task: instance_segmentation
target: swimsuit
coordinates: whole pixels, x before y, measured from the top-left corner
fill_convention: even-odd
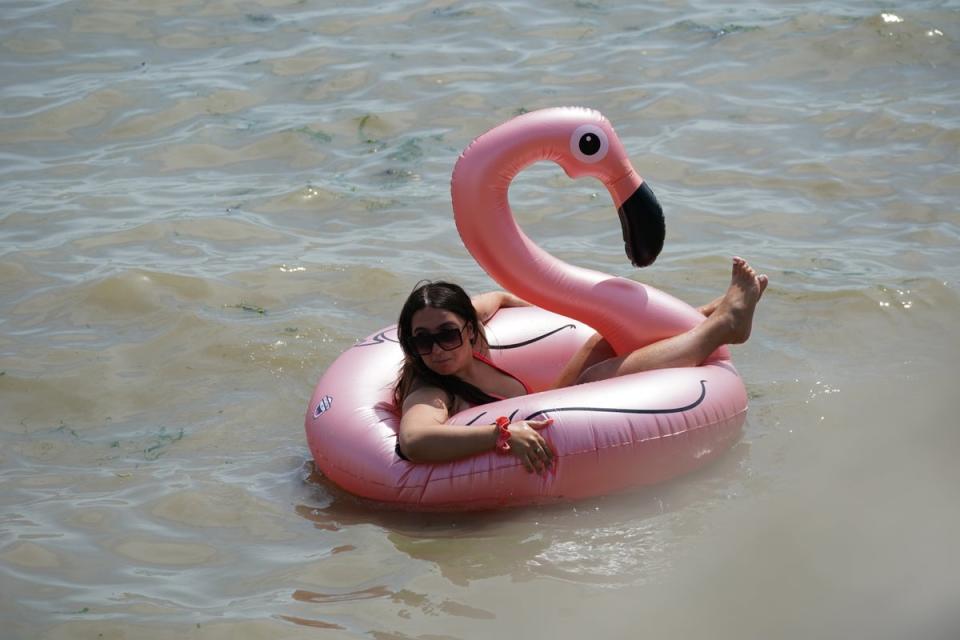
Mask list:
[[[525,394],[532,394],[533,392],[527,383],[514,374],[509,372],[493,363],[492,361],[478,352],[473,352],[473,357],[491,367],[497,371],[506,375],[519,382],[524,388]],[[494,394],[488,394],[499,399],[505,399],[492,395]]]
[[[477,352],[473,352],[474,359],[486,364],[495,370],[517,381],[523,386],[525,394],[529,395],[533,392],[527,383],[517,376],[493,363],[490,359]],[[404,460],[409,460],[401,451],[398,438],[395,448],[397,456]],[[503,400],[505,398],[491,394],[487,394],[499,400]]]

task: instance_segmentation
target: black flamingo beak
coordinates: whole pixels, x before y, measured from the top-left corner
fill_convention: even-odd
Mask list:
[[[618,212],[621,223],[626,255],[634,266],[645,267],[653,263],[663,248],[665,236],[665,224],[662,208],[651,190],[644,181],[629,198],[619,207]]]

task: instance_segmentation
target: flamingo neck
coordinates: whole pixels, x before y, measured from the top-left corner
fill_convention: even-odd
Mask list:
[[[508,147],[499,149],[496,154],[482,153],[483,162],[473,162],[464,154],[455,168],[452,186],[455,218],[458,230],[468,250],[489,275],[504,288],[535,305],[584,322],[610,338],[624,332],[635,312],[629,304],[610,306],[610,287],[624,287],[634,290],[641,285],[596,271],[575,266],[558,259],[536,245],[518,226],[508,201],[509,186],[516,175],[528,165],[542,159],[557,160],[550,152],[522,156]],[[467,152],[478,155],[480,150],[471,148]]]
[[[484,134],[467,148],[456,163],[451,182],[451,192],[455,221],[464,244],[476,260],[499,285],[537,306],[583,322],[601,333],[619,355],[651,343],[687,331],[703,321],[703,316],[688,305],[656,289],[634,281],[571,265],[551,255],[533,243],[518,226],[508,202],[508,192],[511,182],[520,171],[537,161],[550,160],[562,166],[569,175],[580,175],[579,171],[563,166],[569,155],[567,134],[551,137],[554,123],[551,119],[603,117],[593,111],[564,109],[558,112],[547,110],[519,117]],[[640,186],[642,180],[625,161],[602,179],[616,206],[621,206]],[[716,352],[715,357],[729,358],[725,347]],[[539,118],[531,127],[529,117]]]

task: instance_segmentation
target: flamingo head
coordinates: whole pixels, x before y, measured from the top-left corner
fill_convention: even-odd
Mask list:
[[[510,182],[525,167],[542,160],[553,160],[572,178],[588,176],[598,179],[606,186],[619,213],[626,255],[635,266],[642,267],[653,263],[663,248],[665,228],[662,210],[651,190],[633,168],[623,146],[609,121],[597,111],[573,107],[559,107],[528,112],[498,126],[479,137],[462,153],[455,166],[451,182],[453,207],[458,229],[469,247],[478,234],[497,234],[503,227],[489,223],[491,213],[502,212],[510,215],[507,194]]]
[[[665,237],[665,224],[662,209],[652,191],[634,169],[623,146],[609,121],[598,112],[589,109],[561,108],[538,111],[555,122],[552,128],[553,157],[571,178],[589,176],[600,180],[607,188],[618,210],[626,255],[635,266],[644,267],[653,263],[662,249]]]

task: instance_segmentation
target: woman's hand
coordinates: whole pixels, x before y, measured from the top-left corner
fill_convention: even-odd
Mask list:
[[[555,454],[538,431],[553,424],[553,418],[536,421],[519,421],[509,424],[510,438],[510,453],[520,459],[528,471],[543,474],[552,469],[555,458]]]
[[[494,291],[477,295],[472,298],[472,302],[477,313],[479,321],[484,324],[490,320],[500,308],[524,306],[530,306],[529,303],[511,293],[503,291]]]

